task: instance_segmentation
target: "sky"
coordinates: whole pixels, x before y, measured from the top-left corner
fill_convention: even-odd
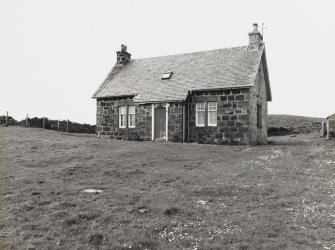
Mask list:
[[[278,1],[262,0],[168,0],[142,0],[138,1],[118,0],[0,0],[0,115],[5,115],[6,111],[17,120],[25,119],[27,113],[31,117],[47,117],[51,119],[69,119],[75,122],[96,124],[96,100],[91,97],[116,62],[116,51],[120,50],[120,44],[126,44],[133,58],[152,57],[247,45],[252,23],[257,22],[260,28],[264,22],[264,39],[273,100],[269,103],[268,110],[270,114],[286,114],[316,117],[325,117],[335,112],[335,83],[334,79],[335,37],[335,0],[317,0],[312,1],[284,0]]]

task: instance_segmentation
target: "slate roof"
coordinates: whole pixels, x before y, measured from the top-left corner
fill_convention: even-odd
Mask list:
[[[264,45],[257,49],[251,49],[247,46],[238,47],[206,51],[150,58],[136,59],[132,59],[126,64],[121,66],[115,65],[105,80],[100,86],[93,96],[93,98],[99,98],[121,96],[134,96],[134,102],[158,102],[179,101],[186,100],[189,90],[219,89],[247,87],[253,86],[257,72],[264,50]],[[161,80],[163,73],[173,71],[171,78],[167,80]]]

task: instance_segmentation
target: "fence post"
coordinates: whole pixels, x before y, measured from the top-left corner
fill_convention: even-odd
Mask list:
[[[322,126],[321,131],[321,136],[324,137],[326,136],[326,124],[324,120],[323,119],[321,126]]]
[[[26,120],[26,127],[28,127],[28,115],[27,113]]]
[[[45,127],[45,117],[43,117],[43,130]]]
[[[57,128],[58,126],[58,132],[60,129],[60,122],[58,118]]]
[[[6,117],[6,126],[8,126],[8,112],[7,110]]]
[[[66,131],[68,133],[69,124],[69,120],[67,120]]]

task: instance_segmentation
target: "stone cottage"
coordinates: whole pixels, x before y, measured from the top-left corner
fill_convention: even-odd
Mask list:
[[[267,144],[267,102],[271,100],[271,93],[265,49],[261,34],[258,30],[258,24],[253,24],[253,30],[249,34],[249,45],[245,46],[159,57],[138,59],[133,59],[124,44],[117,53],[117,61],[110,73],[94,94],[93,98],[97,99],[97,133],[99,137],[132,140],[162,140],[178,142],[192,142],[218,144]]]

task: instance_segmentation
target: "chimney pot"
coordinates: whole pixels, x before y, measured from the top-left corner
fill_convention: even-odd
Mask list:
[[[123,52],[127,52],[127,46],[122,44],[121,47],[121,51]]]

